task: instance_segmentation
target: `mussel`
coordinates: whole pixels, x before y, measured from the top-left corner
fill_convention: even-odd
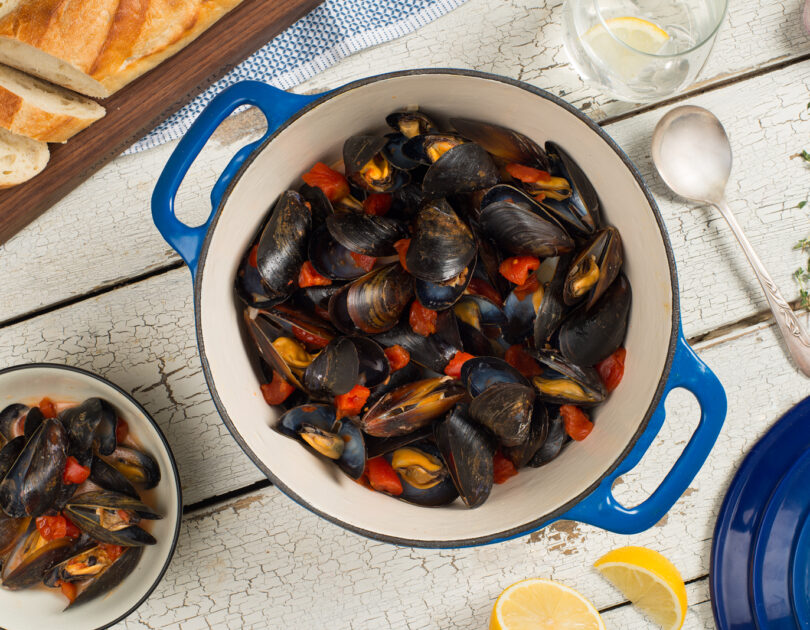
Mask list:
[[[615,228],[608,226],[597,232],[579,253],[572,263],[565,280],[563,295],[566,304],[575,304],[584,300],[586,309],[590,309],[605,292],[618,275],[622,265],[623,257],[621,238],[619,232]]]
[[[443,336],[435,334],[425,337],[414,332],[408,323],[403,323],[388,331],[374,336],[375,340],[383,346],[400,345],[409,352],[411,361],[435,372],[442,373],[456,352],[462,349],[460,344],[454,344]]]
[[[430,282],[441,283],[457,277],[469,266],[475,256],[476,246],[472,233],[469,228],[456,214],[446,200],[438,199],[427,203],[421,208],[415,222],[414,231],[406,256],[407,271],[418,279]]]
[[[490,203],[482,209],[479,221],[484,234],[491,238],[503,249],[515,256],[527,255],[542,258],[560,255],[573,249],[574,242],[560,225],[548,217],[544,218],[535,213],[525,205],[507,200]]]
[[[73,544],[72,539],[65,537],[49,541],[43,539],[33,520],[23,534],[18,537],[16,543],[4,563],[2,570],[2,586],[11,590],[18,590],[30,587],[42,581],[47,569],[60,562],[70,554]]]
[[[432,441],[424,439],[394,450],[387,456],[393,468],[401,480],[403,492],[397,497],[404,501],[425,506],[439,506],[449,504],[459,496],[438,449]]]
[[[395,263],[374,270],[353,282],[342,291],[335,294],[330,300],[330,315],[335,316],[335,322],[339,321],[340,313],[333,314],[332,302],[345,298],[345,313],[350,319],[351,323],[363,332],[372,334],[381,333],[394,327],[413,297],[413,287],[405,270],[399,264]]]
[[[4,408],[0,413],[0,435],[3,439],[4,443],[24,434],[24,424],[29,408],[25,405],[18,403],[14,403]]]
[[[461,380],[472,397],[476,397],[492,386],[497,383],[516,383],[526,386],[530,385],[524,376],[504,360],[493,357],[476,357],[465,362],[461,369]]]
[[[102,489],[124,494],[133,498],[139,498],[137,491],[126,477],[114,467],[98,457],[94,455],[91,465],[91,471],[89,477],[90,482]]]
[[[440,283],[429,282],[418,279],[414,279],[414,295],[425,308],[437,311],[445,310],[453,306],[463,294],[472,277],[472,269],[468,266],[457,276],[447,281]]]
[[[502,446],[516,446],[522,443],[528,438],[532,417],[532,411],[535,399],[535,394],[532,388],[518,383],[508,383],[501,382],[492,385],[473,399],[469,406],[469,416],[474,420],[491,431],[496,437]]]
[[[471,192],[487,188],[497,183],[499,179],[499,170],[489,154],[478,144],[465,142],[451,146],[439,155],[438,159],[434,160],[422,179],[422,188],[427,195],[438,198],[456,194]],[[432,144],[426,151],[429,156],[435,150],[436,144]]]
[[[136,448],[120,445],[111,453],[103,458],[106,463],[111,466],[127,479],[131,483],[141,487],[146,490],[154,488],[159,482],[161,478],[161,472],[158,464],[150,455]]]
[[[325,225],[317,228],[313,233],[308,246],[309,261],[318,273],[332,280],[351,280],[366,274],[368,270],[359,264],[356,256],[352,257],[352,252],[334,239]],[[333,285],[325,287],[308,287],[307,291],[314,290],[321,290],[334,291]]]
[[[563,290],[571,257],[570,254],[543,262],[553,268],[550,280],[543,285],[544,291],[534,319],[533,330],[534,343],[536,348],[541,349],[547,344],[562,322],[568,310],[563,300]]]
[[[343,158],[347,177],[354,183],[367,190],[379,193],[385,193],[392,192],[408,183],[409,179],[407,172],[396,168],[388,161],[383,152],[388,140],[385,136],[360,135],[349,137],[345,142],[343,148]]]
[[[508,162],[524,164],[545,170],[550,169],[550,162],[544,150],[535,142],[526,136],[511,129],[483,121],[457,117],[450,120],[451,125],[464,137],[478,144],[491,154]]]
[[[357,350],[351,340],[345,337],[340,337],[330,342],[308,365],[303,376],[303,385],[310,394],[318,398],[327,398],[348,393],[357,383],[359,363]]]
[[[109,491],[93,491],[74,496],[67,503],[64,510],[65,514],[80,530],[85,532],[98,541],[120,546],[135,546],[152,545],[157,542],[152,535],[138,525],[142,519],[155,520],[163,517],[138,499],[122,494]]]
[[[390,127],[407,138],[412,138],[416,136],[437,132],[437,128],[430,118],[422,112],[415,110],[413,111],[406,111],[394,112],[388,115],[385,120]]]
[[[69,408],[60,414],[60,419],[67,430],[70,443],[70,454],[76,456],[79,461],[88,461],[94,449],[103,455],[110,455],[116,448],[116,434],[117,414],[114,408],[106,401],[100,398],[89,398],[80,404]]]
[[[0,481],[4,478],[22,451],[26,443],[24,436],[18,436],[5,444],[0,451]]]
[[[519,444],[510,447],[502,446],[501,450],[504,456],[508,458],[514,465],[518,469],[528,465],[530,461],[545,443],[549,433],[549,418],[546,406],[539,401],[535,401],[532,412],[532,416],[529,430],[525,439]]]
[[[592,367],[581,367],[564,359],[560,354],[554,351],[541,351],[533,354],[543,369],[542,373],[532,377],[532,383],[542,399],[549,402],[563,404],[572,404],[582,406],[591,406],[601,403],[607,395],[598,373]]]
[[[346,213],[341,215],[333,215],[327,218],[326,225],[333,238],[351,252],[374,257],[387,256],[395,254],[394,243],[408,236],[408,232],[405,226],[397,220],[383,216],[377,216],[361,213]]]
[[[271,296],[288,295],[294,290],[300,269],[306,259],[307,249],[307,240],[312,224],[312,216],[300,194],[294,191],[287,191],[280,196],[273,209],[269,219],[263,229],[259,238],[256,258],[258,271]]]
[[[548,427],[546,436],[542,443],[532,456],[528,463],[529,467],[539,467],[548,463],[557,457],[561,451],[568,438],[564,427],[564,423],[560,415],[558,406],[552,406],[548,412]]]

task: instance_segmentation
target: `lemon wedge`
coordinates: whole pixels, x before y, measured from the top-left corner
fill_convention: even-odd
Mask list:
[[[593,566],[648,617],[666,630],[678,630],[683,626],[687,605],[687,597],[684,583],[678,570],[670,561],[658,552],[642,547],[628,546],[611,551],[597,561]]]
[[[604,630],[605,626],[598,612],[589,601],[573,589],[547,579],[533,578],[515,583],[504,590],[498,598],[494,606],[490,622],[490,630]]]
[[[652,22],[636,17],[616,17],[591,27],[582,37],[582,41],[592,50],[593,56],[599,59],[604,66],[617,73],[627,80],[632,80],[649,62],[639,53],[658,54],[670,40],[669,34]]]

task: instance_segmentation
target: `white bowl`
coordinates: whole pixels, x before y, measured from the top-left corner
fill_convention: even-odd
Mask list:
[[[182,502],[179,478],[173,455],[160,429],[147,413],[129,394],[98,376],[73,367],[49,364],[28,364],[0,370],[0,409],[15,402],[33,405],[46,396],[53,400],[79,403],[90,397],[100,397],[111,403],[118,413],[128,424],[131,432],[146,452],[156,460],[161,469],[161,480],[147,500],[164,518],[152,523],[150,530],[157,541],[155,545],[147,546],[135,570],[115,589],[87,603],[65,611],[66,600],[60,593],[43,587],[19,591],[0,590],[0,627],[6,630],[41,630],[45,629],[76,630],[92,630],[107,627],[121,620],[140,606],[157,586],[167,569],[175,549],[182,515]]]

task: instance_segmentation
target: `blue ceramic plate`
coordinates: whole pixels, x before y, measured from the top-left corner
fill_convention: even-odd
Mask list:
[[[755,625],[749,588],[750,560],[756,534],[768,501],[775,487],[794,462],[810,447],[810,398],[807,398],[788,411],[749,452],[732,481],[722,505],[715,528],[711,558],[710,581],[712,606],[716,623],[720,630],[751,630]]]
[[[794,618],[790,582],[791,561],[795,552],[798,539],[810,508],[810,493],[806,492],[810,484],[810,451],[806,451],[783,477],[770,499],[757,534],[752,559],[752,568],[750,578],[750,587],[753,597],[755,620],[759,630],[794,630],[798,627]]]
[[[791,585],[795,619],[800,628],[810,628],[810,518],[806,518],[801,531],[798,537],[792,563],[792,574]]]

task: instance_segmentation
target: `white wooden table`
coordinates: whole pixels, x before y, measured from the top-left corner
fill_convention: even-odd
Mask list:
[[[210,401],[196,350],[190,276],[151,223],[149,204],[152,187],[174,144],[116,160],[0,249],[0,367],[34,361],[59,362],[94,370],[133,393],[163,427],[178,459],[187,511],[173,564],[152,597],[120,627],[132,628],[484,628],[495,596],[508,584],[528,576],[547,576],[579,589],[601,610],[608,628],[645,628],[649,625],[590,566],[602,553],[625,544],[645,545],[661,551],[676,563],[686,581],[690,605],[685,628],[713,628],[707,581],[712,529],[725,488],[745,453],[779,415],[810,392],[810,383],[790,365],[752,273],[721,220],[707,209],[689,207],[674,198],[652,172],[648,142],[655,123],[672,102],[691,102],[713,109],[730,132],[736,160],[728,199],[772,274],[791,300],[799,295],[790,275],[804,260],[792,244],[810,234],[809,210],[796,208],[810,193],[810,171],[799,155],[810,133],[810,47],[800,25],[800,0],[734,0],[702,79],[688,94],[654,106],[639,107],[611,101],[583,84],[568,64],[561,46],[561,0],[469,0],[464,6],[406,38],[356,54],[296,90],[314,93],[372,73],[418,67],[470,67],[521,79],[566,98],[600,122],[636,162],[660,203],[679,267],[684,332],[726,386],[730,406],[726,425],[707,464],[668,516],[644,534],[628,537],[569,522],[559,522],[536,534],[493,546],[453,551],[411,550],[366,540],[319,519],[272,488],[228,434]],[[231,118],[220,128],[186,180],[179,196],[180,215],[189,222],[200,221],[208,214],[208,194],[215,179],[237,148],[261,134],[262,117],[247,111]],[[669,397],[667,425],[639,467],[624,477],[617,498],[629,504],[644,498],[675,460],[697,421],[696,404],[687,394]]]

